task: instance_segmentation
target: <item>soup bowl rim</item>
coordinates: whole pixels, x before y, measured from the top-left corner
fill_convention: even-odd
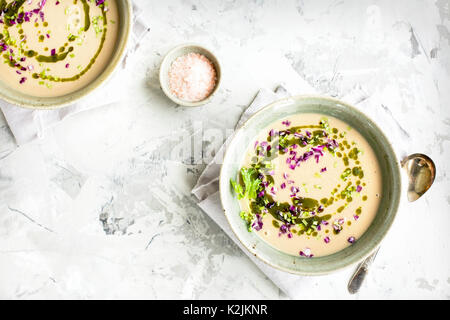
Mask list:
[[[401,167],[397,155],[393,149],[392,144],[386,136],[381,128],[369,116],[350,104],[331,97],[316,95],[295,95],[275,101],[269,104],[256,112],[245,121],[233,134],[227,144],[224,154],[219,176],[219,188],[220,202],[227,222],[233,233],[240,243],[250,254],[266,264],[278,270],[298,275],[311,276],[329,274],[348,267],[362,261],[373,253],[378,247],[390,229],[395,219],[399,207],[401,195],[402,185],[400,170]],[[230,186],[230,181],[224,181],[225,177],[225,170],[229,153],[234,141],[239,134],[243,132],[252,121],[259,115],[276,106],[293,101],[304,100],[308,99],[317,100],[325,100],[331,103],[338,104],[371,122],[375,129],[388,144],[384,149],[395,161],[388,161],[395,171],[394,174],[399,178],[395,181],[397,190],[397,194],[396,198],[390,200],[392,216],[384,228],[363,252],[349,256],[345,262],[341,263],[337,266],[330,264],[326,266],[319,271],[308,271],[284,267],[270,261],[259,254],[258,249],[249,247],[241,238],[240,232],[235,229],[229,215],[237,212],[227,212],[227,206],[224,197],[226,186]],[[294,257],[297,259],[304,259],[312,261],[323,257],[308,259],[303,257]],[[349,247],[330,255],[324,257],[328,257],[340,252],[348,249]],[[295,256],[285,253],[280,253],[286,256]],[[282,252],[279,250],[272,248],[274,251]],[[360,132],[361,128],[355,128]],[[319,109],[316,113],[320,114]],[[266,243],[267,247],[271,245]]]

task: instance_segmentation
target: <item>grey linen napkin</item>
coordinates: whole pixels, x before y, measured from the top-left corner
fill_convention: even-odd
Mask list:
[[[200,177],[192,192],[199,200],[198,204],[224,231],[236,244],[257,266],[269,279],[291,298],[296,299],[303,297],[306,292],[305,289],[312,286],[314,281],[318,281],[316,277],[311,277],[299,276],[278,270],[266,264],[249,253],[242,245],[232,231],[223,213],[219,192],[219,179],[221,164],[217,159],[222,159],[230,136],[225,143],[217,153],[215,158],[206,168]],[[264,89],[260,89],[254,100],[243,113],[235,128],[238,129],[249,117],[262,108],[275,101],[292,95],[284,85],[280,85],[275,91]],[[378,109],[368,112],[374,121],[378,123],[382,123],[384,130],[389,127],[392,141],[402,141],[409,140],[409,136],[402,129],[389,112],[381,108],[381,113]],[[339,99],[341,100],[356,105],[367,110],[366,106],[370,106],[370,102],[365,106],[365,102],[370,96],[360,88],[352,91],[347,95]],[[300,83],[295,90],[304,94],[314,94],[314,89],[304,81],[300,81]],[[399,155],[403,157],[405,143],[399,144],[393,146]],[[347,274],[340,274],[344,281],[349,278],[351,270],[346,270]],[[334,275],[322,276],[327,279]]]
[[[105,106],[120,100],[123,94],[122,90],[124,78],[130,76],[125,70],[128,61],[139,47],[140,42],[150,29],[145,21],[141,16],[142,10],[137,5],[133,4],[133,29],[127,51],[120,67],[115,72],[115,76],[120,72],[120,77],[114,76],[98,90],[75,104],[63,108],[52,110],[34,110],[22,108],[16,106],[0,100],[0,109],[3,113],[12,133],[16,140],[17,144],[21,145],[43,136],[46,129],[51,127],[69,116],[80,112],[98,107]]]

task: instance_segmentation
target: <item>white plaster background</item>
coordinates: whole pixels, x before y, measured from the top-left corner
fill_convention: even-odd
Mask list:
[[[0,298],[118,298],[273,299],[286,298],[197,206],[190,192],[205,164],[193,163],[218,148],[224,137],[218,137],[204,144],[203,150],[194,148],[193,158],[174,155],[183,137],[194,137],[204,129],[218,128],[226,135],[260,87],[274,88],[292,71],[291,66],[319,92],[326,95],[342,97],[356,89],[365,91],[370,97],[365,111],[370,114],[386,108],[410,137],[409,150],[428,154],[436,161],[438,176],[435,183],[426,196],[412,205],[405,204],[383,246],[367,280],[359,294],[352,296],[347,293],[346,286],[351,269],[328,277],[317,277],[305,285],[303,298],[389,298],[450,298],[450,182],[450,1],[277,1],[273,0],[237,1],[175,1],[137,0],[148,18],[151,30],[128,67],[134,76],[123,88],[123,101],[73,116],[47,132],[43,139],[20,147],[16,145],[2,116],[0,114]],[[196,109],[183,108],[170,103],[159,90],[157,72],[162,56],[174,45],[191,41],[205,44],[217,53],[223,65],[224,75],[221,90],[210,105]]]

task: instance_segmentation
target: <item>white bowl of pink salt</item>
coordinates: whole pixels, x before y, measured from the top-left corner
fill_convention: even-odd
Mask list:
[[[161,88],[170,100],[179,105],[186,106],[199,106],[208,103],[218,88],[220,83],[221,73],[219,62],[213,53],[207,49],[198,45],[192,44],[187,44],[174,47],[164,58],[161,65],[159,75]]]

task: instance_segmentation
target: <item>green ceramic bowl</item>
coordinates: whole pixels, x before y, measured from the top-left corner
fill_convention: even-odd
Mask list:
[[[72,104],[91,93],[103,84],[111,75],[121,61],[125,53],[132,27],[132,5],[130,0],[115,0],[117,4],[119,13],[119,18],[120,22],[115,50],[108,65],[96,79],[86,86],[76,91],[66,95],[55,97],[36,97],[24,94],[18,91],[12,89],[4,84],[0,80],[0,99],[4,100],[12,104],[22,107],[34,109],[54,109]]]
[[[315,96],[297,96],[278,101],[266,107],[251,117],[235,134],[228,146],[224,159],[220,176],[220,196],[226,217],[234,233],[244,246],[254,255],[266,263],[278,269],[292,273],[304,275],[316,275],[329,273],[343,268],[362,260],[372,253],[380,244],[393,222],[399,205],[401,190],[400,164],[388,140],[379,127],[370,119],[355,108],[343,102],[330,98]],[[361,238],[351,246],[331,255],[309,259],[284,253],[274,248],[261,239],[255,232],[248,232],[245,222],[239,216],[240,209],[238,201],[230,185],[230,178],[236,179],[238,171],[249,144],[260,131],[275,121],[288,116],[300,113],[318,113],[335,117],[344,121],[360,132],[374,149],[381,167],[382,177],[383,196],[376,216],[371,225]]]

